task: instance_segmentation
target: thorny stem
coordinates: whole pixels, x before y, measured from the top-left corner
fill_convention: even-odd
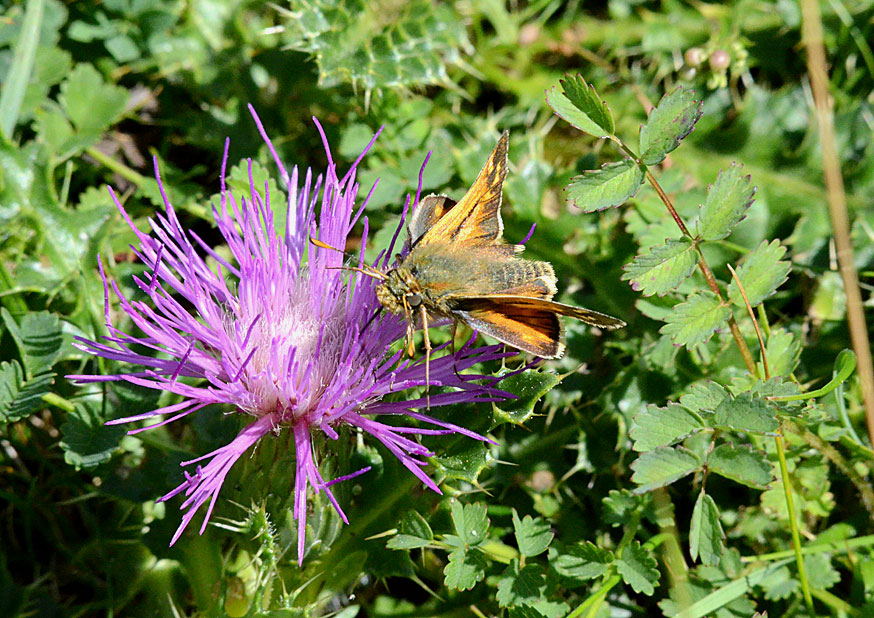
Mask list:
[[[693,240],[698,256],[698,265],[710,289],[722,303],[726,302],[722,295],[716,280],[704,257],[697,241],[690,233],[674,207],[669,197],[660,186],[653,174],[648,169],[646,175],[647,179],[654,188],[683,234]],[[733,315],[729,315],[728,324],[734,339],[748,370],[753,377],[760,378],[758,369],[747,344]]]

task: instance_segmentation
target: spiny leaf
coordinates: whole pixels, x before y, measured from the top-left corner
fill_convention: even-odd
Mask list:
[[[779,424],[775,417],[775,412],[764,400],[755,398],[750,393],[742,393],[737,396],[726,398],[716,410],[712,421],[714,426],[739,431],[758,433],[769,433],[775,431]]]
[[[693,272],[698,262],[698,255],[691,240],[684,238],[677,239],[668,239],[664,245],[652,247],[649,252],[636,256],[632,262],[624,267],[625,271],[621,278],[631,282],[632,288],[640,292],[646,297],[654,294],[663,295],[673,290]]]
[[[528,420],[533,413],[534,406],[544,395],[559,383],[559,378],[553,373],[542,371],[527,371],[509,376],[501,382],[501,388],[516,395],[517,399],[509,399],[494,406],[494,420],[517,424],[521,424]]]
[[[586,171],[583,175],[574,177],[566,188],[567,203],[589,213],[620,205],[636,194],[644,178],[644,174],[640,167],[629,158],[618,162],[609,163],[596,170]]]
[[[527,515],[520,520],[515,509],[513,509],[512,516],[515,536],[519,552],[524,556],[530,557],[538,555],[547,549],[554,536],[551,531],[549,522],[539,518],[533,518]]]
[[[693,560],[701,559],[703,565],[713,566],[718,563],[724,551],[724,533],[719,518],[719,512],[717,506],[711,497],[702,491],[699,495],[693,510],[690,528],[690,554]]]
[[[547,102],[556,114],[575,127],[596,137],[603,138],[612,135],[614,130],[614,123],[607,105],[598,95],[593,86],[589,85],[580,75],[572,76],[568,75],[564,80],[560,80],[563,90],[563,94],[557,92],[555,86],[546,92]]]
[[[631,480],[640,486],[633,491],[637,493],[644,493],[651,490],[668,485],[700,468],[702,462],[696,454],[681,447],[669,447],[663,446],[644,453],[630,465],[634,473]]]
[[[566,552],[550,558],[550,565],[559,576],[575,585],[583,585],[587,580],[599,577],[605,573],[614,559],[613,555],[608,551],[600,548],[589,541],[579,543],[567,548]]]
[[[642,411],[635,416],[629,434],[634,442],[633,449],[639,452],[648,451],[660,446],[670,445],[681,440],[696,431],[704,427],[701,418],[684,407],[671,402],[666,408],[660,408],[650,403]]]
[[[646,165],[653,165],[661,162],[672,151],[677,148],[681,140],[687,136],[693,129],[695,124],[703,113],[703,105],[702,101],[694,99],[694,91],[678,88],[663,96],[656,108],[653,109],[646,124],[640,129],[640,141],[641,161]]]
[[[756,307],[776,290],[785,281],[790,270],[790,262],[780,261],[787,249],[780,244],[780,240],[775,240],[770,243],[765,239],[754,252],[749,255],[737,271],[738,275],[751,306]],[[746,306],[736,282],[733,278],[728,289],[728,298],[735,304],[739,306]]]
[[[622,576],[623,580],[637,592],[649,596],[653,594],[655,585],[658,581],[659,573],[656,567],[657,561],[650,551],[635,540],[630,543],[623,551],[616,563],[618,573]]]
[[[753,202],[754,188],[750,186],[750,175],[743,176],[741,171],[743,166],[732,163],[728,169],[720,171],[714,184],[709,187],[706,199],[699,208],[698,231],[701,238],[705,240],[717,240],[727,237],[738,223],[743,219],[747,210]]]
[[[424,547],[430,544],[433,540],[433,533],[429,525],[422,515],[413,509],[405,513],[399,524],[399,533],[387,541],[386,546],[391,549],[410,549]]]
[[[673,310],[666,319],[666,324],[660,329],[660,333],[671,336],[675,344],[691,347],[697,344],[707,342],[715,331],[724,325],[730,316],[730,309],[720,301],[718,297],[710,290],[692,294],[686,301],[675,306]]]
[[[773,479],[772,472],[772,467],[768,462],[764,454],[745,446],[737,446],[729,444],[721,444],[708,454],[706,463],[710,471],[745,485],[759,489],[766,488]]]

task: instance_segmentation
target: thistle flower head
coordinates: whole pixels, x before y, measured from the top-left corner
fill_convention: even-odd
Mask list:
[[[112,199],[138,239],[133,250],[148,272],[134,282],[147,298],[133,301],[100,269],[105,291],[107,335],[100,341],[81,339],[78,346],[89,353],[144,369],[106,376],[69,376],[83,382],[119,380],[175,394],[179,402],[147,413],[111,421],[113,425],[154,419],[158,421],[129,431],[133,434],[174,422],[211,404],[224,404],[253,419],[228,445],[185,463],[185,480],[160,500],[184,494],[182,521],[170,543],[175,543],[202,505],[208,505],[200,533],[204,531],[230,467],[260,439],[275,432],[292,431],[296,448],[294,515],[298,523],[298,560],[303,561],[308,487],[325,493],[344,521],[348,521],[329,486],[367,471],[368,467],[332,481],[323,479],[313,455],[312,437],[316,431],[337,440],[339,425],[355,427],[376,439],[431,490],[441,491],[423,469],[430,452],[415,440],[416,435],[456,432],[483,441],[479,434],[413,410],[424,406],[424,398],[388,402],[385,396],[426,384],[423,360],[404,359],[402,350],[392,352],[392,344],[404,336],[406,325],[400,317],[380,311],[373,278],[342,270],[343,254],[311,245],[310,236],[341,249],[362,214],[367,198],[357,205],[356,168],[374,140],[341,178],[319,123],[315,120],[329,160],[325,172],[314,178],[312,171],[286,170],[251,107],[253,117],[273,157],[287,191],[285,234],[276,233],[269,189],[256,187],[249,161],[249,195],[235,197],[226,185],[227,144],[222,166],[220,203],[211,212],[232,258],[224,258],[192,231],[184,229],[163,189],[156,165],[156,174],[167,211],[150,220],[151,232],[139,231],[111,189]],[[478,363],[504,357],[501,346],[471,347],[472,340],[453,354],[436,355],[430,362],[430,384],[452,387],[430,395],[430,407],[506,398],[508,394],[494,388],[494,378],[461,373]],[[110,289],[133,327],[127,332],[113,325],[110,318]],[[404,415],[419,422],[405,426],[383,422],[384,415]],[[372,266],[385,269],[402,226],[398,227],[391,247]],[[369,227],[364,216],[361,260]]]

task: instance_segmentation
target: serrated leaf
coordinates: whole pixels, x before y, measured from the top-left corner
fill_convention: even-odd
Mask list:
[[[770,433],[776,430],[779,424],[775,417],[774,409],[768,405],[766,401],[754,397],[748,393],[742,393],[734,397],[726,398],[715,411],[712,421],[715,427],[754,433]]]
[[[20,326],[4,307],[0,313],[7,329],[14,340],[22,358],[26,374],[30,378],[51,369],[60,350],[63,342],[63,335],[59,318],[55,315],[48,312],[29,313],[22,316]]]
[[[457,590],[467,590],[471,589],[484,578],[487,563],[484,556],[477,550],[468,551],[458,547],[448,555],[448,562],[444,569],[445,582],[446,588]]]
[[[766,488],[773,479],[772,472],[772,467],[768,462],[764,454],[745,446],[737,446],[729,444],[721,444],[711,451],[707,457],[706,463],[710,471],[745,485],[755,488]]]
[[[719,511],[713,499],[702,491],[699,495],[693,510],[690,526],[690,554],[693,560],[700,558],[702,564],[712,566],[717,565],[724,551],[724,533],[719,518]]]
[[[544,371],[526,371],[512,375],[501,381],[501,388],[517,396],[517,398],[503,401],[494,406],[494,416],[496,420],[517,424],[521,424],[528,420],[533,413],[535,404],[548,392],[558,384],[560,380],[555,374]]]
[[[588,580],[599,577],[605,573],[614,560],[612,553],[606,550],[599,548],[589,541],[576,544],[567,549],[566,553],[559,554],[550,560],[550,567],[561,577],[578,586],[583,584]]]
[[[60,445],[64,452],[64,457],[66,462],[77,469],[87,469],[109,461],[114,451],[118,448],[120,440],[126,431],[124,427],[118,426],[105,426],[97,403],[88,400],[84,402],[79,401],[75,402],[75,410],[67,416],[67,420],[61,427],[62,438]]]
[[[727,390],[716,382],[709,381],[695,383],[689,388],[689,392],[680,397],[680,404],[692,411],[708,411],[713,412],[729,394]]]
[[[546,92],[546,99],[548,104],[557,115],[578,129],[596,137],[603,138],[612,135],[614,130],[614,123],[605,102],[601,100],[593,86],[587,84],[581,76],[572,76],[568,75],[564,80],[560,80],[564,93],[558,93],[555,86]]]
[[[742,176],[742,166],[732,163],[728,169],[720,171],[714,184],[709,187],[705,201],[699,208],[698,229],[699,236],[704,240],[717,240],[725,238],[730,235],[735,226],[743,219],[747,210],[753,202],[754,188],[750,186],[750,175]]]
[[[503,608],[524,604],[533,604],[545,596],[546,576],[542,567],[536,564],[528,564],[521,568],[518,560],[513,559],[503,574],[498,584],[497,591],[495,598],[499,606]]]
[[[755,307],[761,303],[786,281],[791,266],[789,262],[779,260],[786,253],[786,248],[780,244],[780,240],[775,240],[770,243],[765,239],[754,252],[749,255],[737,271],[738,275],[751,306]],[[728,288],[728,299],[738,306],[746,306],[736,281],[733,277]]]
[[[778,376],[787,376],[794,372],[798,364],[801,350],[801,343],[792,333],[782,328],[772,328],[768,338],[766,346],[767,358],[771,375]]]
[[[623,580],[637,592],[650,596],[654,593],[654,586],[658,583],[659,573],[656,567],[657,561],[650,551],[642,546],[636,539],[630,543],[623,551],[620,557],[616,562],[617,572],[622,576]]]
[[[666,408],[660,408],[652,404],[647,404],[643,411],[634,416],[632,425],[629,434],[634,442],[633,449],[639,452],[648,451],[660,446],[670,445],[681,440],[696,431],[703,428],[704,424],[700,417],[678,404],[670,403]]]
[[[428,523],[421,514],[414,510],[410,510],[405,513],[398,525],[399,533],[389,539],[386,545],[389,549],[411,549],[424,547],[430,544],[433,540],[433,533]]]
[[[822,553],[806,555],[804,561],[806,573],[808,574],[808,581],[811,588],[819,590],[826,590],[841,581],[840,573],[833,567],[829,556]]]
[[[129,97],[126,89],[104,82],[103,78],[93,65],[81,63],[76,65],[68,77],[60,86],[60,94],[58,99],[67,116],[81,133],[100,133],[121,118]]]
[[[632,262],[624,267],[625,272],[620,279],[630,281],[633,289],[641,292],[645,297],[655,294],[662,295],[676,290],[677,286],[693,272],[698,262],[698,255],[691,240],[685,237],[678,239],[669,239],[665,244],[652,247],[648,252],[636,256]]]
[[[479,503],[463,505],[457,500],[453,499],[451,503],[451,515],[459,540],[466,547],[472,547],[480,544],[485,540],[488,527],[488,520],[485,506]]]
[[[694,91],[678,88],[663,96],[656,108],[653,109],[646,124],[640,129],[640,141],[641,161],[646,165],[653,165],[661,162],[693,129],[695,124],[703,113],[703,102],[694,98]]]
[[[666,319],[666,323],[659,332],[670,337],[676,345],[691,347],[700,343],[706,343],[715,332],[726,323],[731,314],[729,307],[722,303],[714,293],[707,290],[690,295],[686,301],[675,306],[673,310]]]
[[[515,509],[513,509],[512,516],[515,536],[519,552],[524,556],[530,557],[538,555],[547,549],[554,536],[550,528],[550,524],[546,521],[540,518],[533,518],[527,515],[520,520]]]
[[[631,480],[639,485],[633,492],[640,494],[668,485],[700,468],[703,463],[695,453],[681,447],[657,447],[659,448],[644,453],[630,465],[634,473]]]
[[[5,362],[0,363],[0,423],[14,422],[26,417],[45,406],[42,397],[50,391],[50,387],[53,383],[55,374],[51,372],[38,375],[29,380],[25,380],[23,370],[17,361]]]
[[[584,172],[583,175],[574,177],[566,188],[567,203],[580,209],[584,212],[590,213],[621,205],[636,194],[643,181],[644,174],[640,167],[630,159],[606,164],[599,169]]]

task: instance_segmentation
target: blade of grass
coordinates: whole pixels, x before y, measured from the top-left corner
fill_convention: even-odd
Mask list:
[[[25,16],[16,46],[12,63],[0,96],[0,130],[6,137],[10,137],[16,125],[28,82],[32,73],[44,10],[44,0],[28,0]]]

